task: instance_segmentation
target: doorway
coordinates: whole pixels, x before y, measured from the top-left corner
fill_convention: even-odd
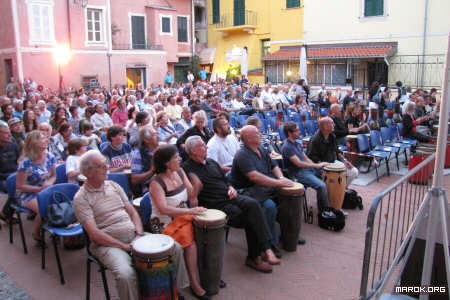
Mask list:
[[[5,71],[5,86],[10,82],[11,78],[12,76],[13,78],[13,64],[12,59],[4,59]]]
[[[137,84],[141,84],[142,88],[145,89],[146,87],[146,68],[127,68],[126,71],[126,75],[127,87],[130,89],[135,90],[137,85]]]
[[[387,85],[388,81],[388,68],[385,62],[383,61],[381,62],[368,62],[367,66],[368,82],[368,86],[372,86],[371,85],[374,81],[378,81],[378,83],[382,84]]]

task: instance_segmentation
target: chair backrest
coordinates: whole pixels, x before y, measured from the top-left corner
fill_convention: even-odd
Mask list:
[[[56,179],[55,184],[64,183],[68,183],[68,178],[66,174],[66,164],[65,162],[57,166],[56,167]]]
[[[145,193],[140,202],[141,218],[143,225],[146,225],[150,223],[151,216],[152,212],[152,206],[151,202],[148,191],[147,193]]]
[[[102,142],[99,149],[101,150],[99,151],[102,151],[111,143],[108,141],[104,142]]]
[[[45,189],[38,193],[37,199],[39,208],[39,213],[41,217],[45,218],[47,215],[47,210],[52,196],[54,192],[58,192],[62,193],[66,196],[72,201],[75,195],[80,188],[78,185],[69,183],[62,183],[60,184],[56,184]]]
[[[16,173],[12,173],[14,174],[10,174],[7,179],[6,182],[8,194],[9,199],[10,198],[14,198],[16,195]]]
[[[389,127],[391,134],[391,140],[397,140],[399,137],[398,130],[396,125],[393,125]]]
[[[370,143],[372,148],[376,147],[377,146],[382,144],[381,136],[380,131],[376,130],[371,130],[370,133]]]
[[[248,117],[248,115],[239,115],[238,118],[238,122],[240,127],[246,126],[245,125],[246,121]]]
[[[390,101],[386,102],[386,109],[391,110],[393,110],[394,106],[394,102],[393,101]]]
[[[285,136],[283,128],[285,127],[282,125],[281,124],[278,128],[278,132],[281,140],[286,140],[286,136]]]
[[[121,186],[125,193],[129,196],[131,195],[131,190],[129,184],[128,177],[126,174],[122,173],[118,173],[110,172],[112,173],[108,173],[108,179],[115,182]]]
[[[107,142],[108,140],[106,138],[106,134],[107,133],[103,132],[100,137],[102,142]]]
[[[385,144],[385,143],[390,141],[391,139],[391,130],[387,127],[381,127],[381,133],[382,143]]]
[[[320,115],[323,116],[328,116],[328,108],[320,108]]]
[[[260,132],[264,132],[267,131],[268,128],[267,123],[268,125],[268,120],[263,118],[260,118]]]
[[[364,134],[358,134],[357,136],[357,140],[359,151],[363,153],[368,151],[369,150],[370,150],[369,140],[367,136]]]
[[[402,138],[403,134],[403,124],[401,123],[397,123],[398,136],[401,136]]]
[[[317,127],[314,121],[315,120],[307,120],[306,123],[306,129],[308,133],[308,134],[313,135],[314,135],[317,130]]]
[[[302,136],[306,136],[306,130],[302,122],[300,121],[298,122],[296,122],[299,128],[301,135]]]
[[[264,114],[266,118],[274,117],[275,115],[275,113],[271,110],[267,110],[269,111],[264,111]]]

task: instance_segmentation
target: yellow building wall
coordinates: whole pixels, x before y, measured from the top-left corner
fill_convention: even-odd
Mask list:
[[[212,72],[225,75],[231,64],[225,60],[226,52],[236,47],[241,48],[245,46],[248,48],[248,69],[264,68],[261,60],[262,54],[262,39],[270,39],[271,41],[280,40],[302,39],[303,35],[303,7],[298,8],[286,9],[286,1],[256,0],[245,0],[245,10],[255,12],[256,14],[256,27],[253,33],[249,33],[243,30],[235,30],[224,34],[218,30],[220,24],[212,24],[212,0],[208,0],[207,5],[208,27],[208,47],[215,47],[217,48]],[[220,1],[220,16],[226,16],[232,19],[234,2],[233,0]],[[264,83],[264,76],[253,76],[249,75],[249,81],[253,83]],[[278,50],[280,45],[271,45],[271,52]],[[233,62],[232,67],[239,65],[239,62]]]

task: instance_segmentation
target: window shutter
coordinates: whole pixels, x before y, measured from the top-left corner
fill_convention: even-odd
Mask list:
[[[178,42],[188,42],[187,29],[187,18],[185,17],[179,17],[177,18],[178,28]]]
[[[286,8],[295,8],[300,7],[300,0],[286,0]]]
[[[215,24],[219,23],[220,21],[220,0],[212,0],[212,4],[213,16],[212,23]]]
[[[245,23],[245,0],[234,0],[234,26],[238,26],[246,24]]]
[[[145,18],[142,16],[131,16],[132,34],[132,49],[144,49],[146,48],[145,41]]]
[[[379,16],[384,14],[384,0],[365,0],[364,15],[364,16],[368,17],[369,16]]]
[[[162,17],[162,32],[166,33],[170,33],[171,32],[170,25],[170,18],[166,17]]]

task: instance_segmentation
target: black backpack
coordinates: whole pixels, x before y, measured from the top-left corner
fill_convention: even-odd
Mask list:
[[[318,224],[321,228],[333,231],[338,231],[342,230],[345,226],[345,217],[343,213],[331,207],[327,208],[325,208],[318,216]]]
[[[359,196],[358,195],[356,191],[352,189],[349,189],[345,191],[345,195],[343,204],[342,208],[347,209],[354,209],[358,208],[361,210],[363,210],[362,198]]]

